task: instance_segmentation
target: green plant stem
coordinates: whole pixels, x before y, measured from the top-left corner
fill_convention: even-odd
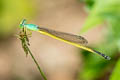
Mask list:
[[[31,56],[37,67],[41,75],[44,79],[44,80],[48,80],[47,79],[45,75],[42,71],[38,63],[34,57],[32,53],[28,47],[29,46],[26,46]]]

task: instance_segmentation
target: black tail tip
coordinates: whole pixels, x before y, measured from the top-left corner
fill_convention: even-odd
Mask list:
[[[93,51],[97,53],[100,55],[106,59],[106,60],[110,60],[111,58],[108,56],[107,56],[104,54],[95,50]]]
[[[112,59],[108,56],[103,57],[107,60],[108,60]]]

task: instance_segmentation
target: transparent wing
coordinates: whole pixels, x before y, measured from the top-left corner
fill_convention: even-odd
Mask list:
[[[88,42],[85,38],[81,36],[75,35],[68,33],[57,31],[46,28],[41,27],[37,27],[39,28],[39,30],[46,32],[55,36],[61,38],[70,42],[74,42],[75,43],[84,45],[88,43]]]

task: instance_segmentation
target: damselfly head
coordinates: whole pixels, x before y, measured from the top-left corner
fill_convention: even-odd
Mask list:
[[[19,27],[22,28],[23,28],[26,23],[26,19],[23,19],[20,24]]]

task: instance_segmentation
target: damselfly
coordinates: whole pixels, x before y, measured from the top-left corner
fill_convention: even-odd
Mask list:
[[[50,29],[42,27],[37,26],[39,25],[31,24],[27,24],[25,18],[20,24],[20,28],[23,28],[21,29],[26,28],[30,30],[40,32],[40,33],[48,36],[53,38],[64,42],[72,45],[77,47],[88,51],[94,53],[96,53],[108,60],[112,59],[108,56],[107,56],[104,54],[100,52],[90,48],[87,47],[83,44],[87,44],[88,42],[84,37],[72,34],[63,32],[57,31]]]

